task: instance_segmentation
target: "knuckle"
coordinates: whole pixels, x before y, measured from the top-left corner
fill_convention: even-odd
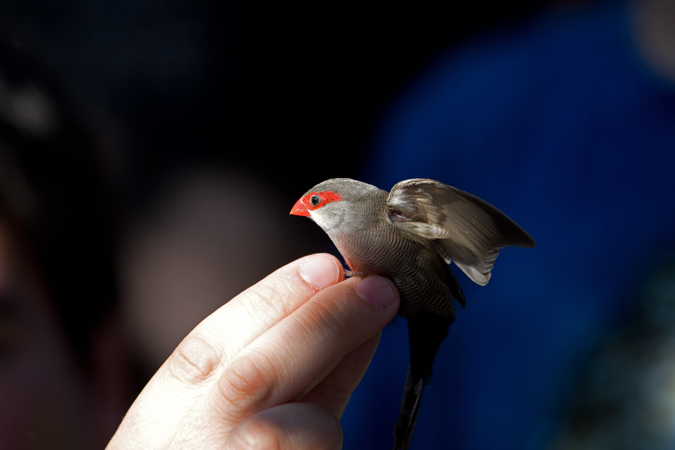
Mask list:
[[[320,325],[319,329],[325,330],[334,338],[349,338],[355,328],[357,321],[355,314],[350,310],[346,302],[337,302],[329,306],[318,302],[313,304],[316,311],[316,318]]]
[[[346,404],[349,400],[351,396],[352,390],[350,389],[333,384],[322,383],[316,386],[315,386],[312,392],[313,401],[318,401],[322,404]]]
[[[220,364],[222,359],[220,353],[204,339],[198,336],[189,336],[181,342],[169,360],[168,368],[173,377],[189,386],[199,385],[209,379]]]
[[[255,360],[253,356],[242,356],[233,361],[225,370],[218,382],[219,398],[221,405],[221,414],[228,420],[235,421],[259,411],[267,404],[274,390],[274,377],[269,374],[273,366],[261,353],[254,356],[260,360]]]
[[[278,287],[272,284],[265,284],[267,285],[258,286],[249,293],[252,296],[251,301],[244,303],[245,307],[250,315],[257,320],[264,320],[268,323],[272,323],[289,314],[287,306],[282,300],[287,297]]]

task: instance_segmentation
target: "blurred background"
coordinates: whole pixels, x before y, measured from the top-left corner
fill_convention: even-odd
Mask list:
[[[478,288],[458,274],[468,301],[441,350],[413,440],[413,448],[503,449],[546,448],[672,448],[675,442],[675,405],[667,396],[675,385],[675,367],[669,357],[674,217],[675,81],[675,14],[672,1],[518,1],[466,4],[433,1],[403,2],[280,3],[268,2],[125,0],[115,2],[0,0],[0,117],[0,189],[6,242],[22,243],[5,252],[7,265],[44,282],[44,292],[34,298],[52,298],[55,333],[67,335],[62,347],[75,347],[62,378],[80,380],[79,387],[56,383],[41,396],[54,402],[27,404],[24,416],[14,413],[13,384],[22,384],[26,392],[46,382],[30,375],[56,364],[19,364],[24,332],[36,326],[14,320],[24,284],[0,277],[0,355],[8,363],[0,367],[0,414],[0,439],[7,438],[6,448],[77,448],[71,435],[53,425],[60,395],[79,389],[81,401],[72,405],[75,430],[91,409],[106,412],[93,439],[79,439],[81,448],[102,448],[134,395],[189,330],[221,304],[284,263],[310,252],[335,250],[312,222],[287,216],[294,201],[311,186],[330,177],[355,177],[387,189],[404,178],[432,177],[480,196],[507,213],[537,240],[538,248],[504,250],[488,287]],[[346,449],[389,449],[407,365],[406,323],[397,320],[384,333],[380,349],[343,419]],[[69,331],[93,317],[92,330]],[[35,343],[33,362],[47,349]],[[59,258],[67,252],[72,260],[66,267]]]
[[[0,19],[13,45],[39,55],[48,67],[94,108],[102,110],[123,128],[126,147],[125,183],[144,183],[171,167],[198,160],[248,167],[279,189],[303,193],[308,183],[336,175],[355,175],[371,136],[372,127],[391,98],[430,58],[461,37],[544,3],[540,0],[518,0],[496,6],[448,5],[443,2],[348,2],[332,3],[298,2],[279,4],[274,2],[180,1],[53,2],[34,0],[25,2],[1,1]]]

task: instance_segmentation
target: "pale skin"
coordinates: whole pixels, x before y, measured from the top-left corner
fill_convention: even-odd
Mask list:
[[[264,449],[329,450],[342,448],[342,433],[339,421],[352,393],[364,374],[377,346],[381,329],[392,320],[398,310],[399,298],[395,285],[389,280],[379,276],[344,278],[344,270],[336,258],[325,253],[299,259],[281,268],[227,303],[204,320],[183,340],[146,386],[127,413],[106,449]]]

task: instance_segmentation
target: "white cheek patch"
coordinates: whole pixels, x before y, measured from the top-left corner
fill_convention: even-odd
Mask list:
[[[318,210],[314,211],[311,210],[309,211],[311,219],[320,227],[325,230],[331,226],[331,225],[330,221],[326,220],[326,214],[321,214],[323,213],[318,212]]]
[[[331,205],[327,205],[314,211],[310,210],[310,218],[320,227],[329,234],[339,232],[342,224],[345,218],[338,208],[331,207]]]

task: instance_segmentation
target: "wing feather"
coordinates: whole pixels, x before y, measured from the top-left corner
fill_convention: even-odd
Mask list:
[[[452,260],[467,276],[480,285],[484,285],[489,281],[492,269],[500,249],[509,246],[532,247],[536,244],[531,236],[501,211],[478,197],[434,180],[426,179],[413,179],[400,182],[393,187],[388,198],[389,217],[395,226],[414,234],[435,241],[437,252],[448,263]]]

